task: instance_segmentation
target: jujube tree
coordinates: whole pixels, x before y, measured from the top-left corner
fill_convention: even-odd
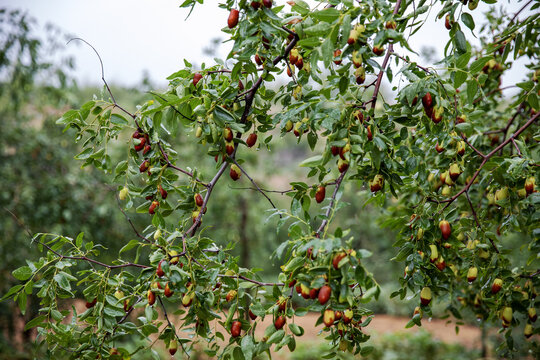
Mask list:
[[[218,5],[230,12],[222,30],[234,42],[225,62],[195,70],[190,63],[170,76],[166,92],[152,92],[153,98],[131,113],[118,104],[105,81],[106,96],[69,111],[57,122],[75,130],[85,149],[75,157],[112,175],[125,209],[149,214],[146,229],[133,228],[136,238],[124,246],[113,264],[98,261],[100,245],[55,234],[37,234],[33,239],[45,255],[12,273],[25,283],[15,286],[6,296],[19,301],[34,290],[42,300],[41,315],[30,322],[49,345],[49,351],[75,358],[127,358],[145,347],[130,351],[115,346],[115,341],[126,336],[160,339],[173,355],[179,349],[188,354],[199,341],[211,357],[246,358],[287,346],[292,352],[304,330],[294,320],[312,310],[319,313],[325,337],[336,349],[367,355],[372,349],[362,328],[369,326],[373,314],[362,305],[376,300],[381,292],[375,278],[361,261],[371,253],[354,247],[350,230],[330,226],[345,203],[340,202],[344,182],[355,182],[360,190],[372,193],[367,202],[386,209],[381,225],[398,229],[396,261],[404,262],[405,272],[393,297],[418,296],[418,307],[411,309],[410,326],[421,325],[422,316],[431,316],[433,303],[440,301],[457,321],[472,312],[484,322],[499,325],[507,341],[498,350],[512,355],[514,329],[518,328],[528,338],[537,332],[535,299],[540,280],[538,266],[538,131],[538,14],[519,16],[533,2],[528,2],[515,14],[491,13],[484,17],[475,11],[478,1],[442,1],[438,2],[325,0],[312,5],[300,0],[279,4],[269,1],[226,1]],[[226,181],[250,182],[268,204],[277,229],[287,226],[287,237],[275,251],[282,270],[275,282],[266,282],[253,270],[239,267],[229,248],[220,247],[204,233],[205,213],[212,212],[212,191]],[[275,209],[271,193],[255,183],[242,157],[253,148],[270,148],[284,136],[295,136],[298,142],[306,142],[314,154],[298,165],[308,168],[307,181],[292,181],[290,190],[280,192],[290,198],[290,209]],[[444,56],[436,69],[411,61],[409,42],[436,6],[440,25],[449,30]],[[201,173],[195,164],[183,163],[182,150],[171,145],[177,132],[192,133],[191,140],[199,144],[200,155],[215,158],[215,173]],[[520,91],[510,98],[504,97],[500,77],[521,58],[529,71],[522,82],[511,85]],[[88,310],[80,314],[58,308],[59,298],[85,297]],[[514,233],[521,237],[521,250],[529,254],[524,262],[512,262],[516,244],[505,240]],[[125,143],[125,157],[116,163],[109,154],[110,142]],[[391,82],[399,75],[400,82],[392,98],[379,94],[384,80]],[[268,315],[274,320],[261,339],[254,336],[255,328]],[[291,307],[296,292],[307,300],[307,307]],[[174,320],[167,311],[166,303],[179,306]],[[277,90],[271,83],[278,78],[287,80]],[[480,46],[472,46],[466,39],[477,36]],[[181,7],[194,7],[198,1],[186,0]],[[141,248],[149,250],[149,257],[138,257]]]

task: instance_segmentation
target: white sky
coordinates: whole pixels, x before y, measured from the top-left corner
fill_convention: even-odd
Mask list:
[[[139,83],[145,70],[149,73],[151,80],[158,84],[164,85],[166,76],[184,67],[183,58],[195,64],[205,63],[213,65],[213,60],[203,54],[202,49],[210,44],[211,39],[218,37],[226,38],[219,30],[226,25],[228,12],[217,7],[217,0],[207,0],[204,5],[197,5],[189,19],[185,20],[189,10],[178,7],[184,0],[97,0],[87,1],[65,0],[1,0],[0,6],[23,9],[38,20],[39,26],[49,22],[58,26],[64,31],[87,40],[98,50],[104,63],[106,77],[109,82],[125,85],[135,85]],[[100,64],[91,49],[86,46],[69,44],[69,53],[75,56],[77,68],[76,77],[80,83],[100,84]],[[411,47],[418,50],[423,46],[430,46],[436,48],[436,58],[442,57],[444,46],[449,37],[442,21],[432,22],[437,12],[432,12],[425,28],[411,39]],[[503,78],[503,86],[520,81],[523,75],[523,65]],[[514,12],[521,7],[524,1],[506,0],[498,2],[506,5]],[[489,7],[481,1],[479,6],[473,13],[479,28],[479,14],[485,12]],[[223,44],[218,54],[223,58],[230,45]],[[473,39],[467,28],[465,32],[468,40]],[[283,4],[286,0],[274,0],[274,3]]]

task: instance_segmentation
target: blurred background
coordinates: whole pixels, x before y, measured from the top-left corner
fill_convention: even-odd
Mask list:
[[[2,172],[0,176],[0,272],[3,280],[0,284],[0,297],[16,282],[10,271],[41,255],[31,243],[31,235],[40,232],[58,233],[73,237],[83,231],[87,240],[102,244],[111,252],[103,252],[101,260],[105,262],[135,235],[118,206],[115,196],[118,184],[112,183],[110,177],[91,168],[81,168],[81,163],[73,159],[81,147],[54,122],[67,110],[79,107],[94,95],[101,96],[103,91],[98,59],[90,48],[79,42],[66,43],[74,37],[81,37],[93,45],[102,57],[106,77],[118,102],[131,111],[136,111],[136,105],[150,98],[146,91],[167,88],[166,77],[184,66],[184,58],[199,67],[202,62],[212,65],[214,57],[225,57],[231,44],[224,43],[220,30],[226,23],[227,12],[210,1],[196,8],[190,18],[185,20],[189,10],[178,8],[179,1],[157,1],[129,0],[80,2],[61,0],[4,0],[0,6],[0,108]],[[380,300],[366,305],[378,314],[367,331],[374,334],[372,359],[476,359],[497,341],[495,331],[481,330],[478,324],[465,324],[457,337],[454,325],[441,320],[425,321],[428,332],[414,332],[403,329],[417,302],[391,300],[388,295],[398,287],[397,280],[403,271],[403,264],[387,261],[395,255],[395,234],[379,226],[377,220],[384,209],[362,205],[370,195],[361,187],[349,182],[344,189],[344,201],[348,203],[333,226],[351,228],[355,247],[369,249],[374,255],[364,261],[384,289]],[[238,188],[251,186],[245,181],[234,183],[225,180],[215,191],[204,225],[211,225],[207,232],[222,245],[233,242],[242,267],[263,267],[263,276],[270,279],[279,272],[279,261],[271,257],[273,251],[287,237],[285,232],[276,233],[274,219],[266,222],[268,203],[256,192]],[[310,151],[305,142],[297,144],[292,132],[269,149],[251,150],[241,156],[247,160],[246,168],[263,189],[286,190],[292,180],[314,182],[297,163],[309,156]],[[0,302],[0,359],[21,359],[40,358],[43,348],[32,343],[34,332],[24,330],[24,323],[36,316],[39,306],[37,298],[29,298],[29,308],[24,316],[13,302]],[[419,50],[423,64],[432,64],[442,57],[445,41],[432,41],[440,34],[441,40],[447,37],[444,22],[428,21],[424,39],[410,46]],[[209,157],[199,157],[200,151],[191,134],[184,132],[170,142],[181,148],[182,163],[197,165],[201,173],[212,173],[216,163]],[[306,329],[314,328],[294,354],[279,353],[277,359],[318,359],[327,347],[322,338],[315,337],[317,330],[307,322]],[[148,216],[132,212],[128,214],[139,230],[148,226]],[[291,198],[275,194],[273,200],[279,208],[288,208]],[[117,157],[123,156],[129,133],[115,144]],[[520,79],[517,72],[502,80],[514,83]],[[398,80],[382,89],[389,95]],[[316,317],[307,316],[305,320],[315,324]],[[508,4],[510,8],[519,8],[522,4]],[[443,316],[442,307],[434,312]]]

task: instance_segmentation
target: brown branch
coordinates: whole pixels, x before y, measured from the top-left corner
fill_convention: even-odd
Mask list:
[[[521,152],[514,139],[512,137],[511,141],[517,151],[517,152],[520,157],[522,156]]]
[[[330,203],[325,214],[325,218],[322,222],[315,234],[318,237],[323,230],[324,230],[327,225],[329,221],[329,217],[334,206],[336,199],[337,194],[343,180],[347,171],[344,171],[336,181],[335,188],[331,198]]]
[[[532,0],[530,0],[525,4],[516,12],[511,20],[508,25],[509,26],[513,23],[519,14],[528,6],[534,1]]]
[[[169,105],[175,112],[184,118],[193,122],[195,120],[187,116],[180,112],[177,108],[172,105]],[[149,94],[156,96],[165,101],[168,102],[167,99],[166,99],[159,94],[151,91],[148,91]]]
[[[190,172],[172,164],[167,153],[164,151],[160,140],[157,144],[161,154],[166,162],[168,167],[172,168],[178,171],[183,173],[192,178],[197,182],[201,184],[206,187],[208,187],[208,185],[203,182],[199,179],[194,177],[193,173]]]
[[[394,52],[392,52],[391,55],[395,56],[400,59],[407,63],[414,65],[428,74],[433,74],[433,72],[428,69],[427,68],[422,66],[415,62],[413,62],[406,58]]]
[[[516,112],[508,122],[504,129],[503,130],[503,134],[502,141],[504,142],[507,135],[509,129],[515,120],[521,113],[521,112],[525,106],[525,102],[521,103]],[[501,150],[500,155],[502,155],[502,147]]]
[[[106,264],[96,260],[89,258],[85,256],[67,256],[60,253],[54,250],[49,246],[39,241],[35,241],[39,244],[43,246],[53,253],[61,259],[66,259],[79,260],[88,262],[96,264],[109,269],[115,269],[129,267],[136,267],[145,269],[150,267],[149,266],[133,263],[126,263],[119,265],[112,265]]]
[[[484,158],[487,156],[484,154],[473,146],[467,139],[465,135],[462,133],[461,132],[461,137],[467,145],[473,149],[480,157]]]
[[[376,104],[376,100],[379,93],[383,75],[386,70],[390,57],[393,52],[393,43],[391,43],[388,48],[382,65],[381,70],[378,75],[377,78],[372,98],[371,99],[371,106],[373,110]],[[397,0],[393,11],[393,15],[397,15],[398,12],[401,5],[401,0]]]
[[[466,190],[465,194],[474,218],[477,225],[481,230],[482,228],[482,227],[477,216],[477,214],[471,201],[469,196],[469,192],[467,191]],[[488,237],[488,239],[490,242],[493,248],[496,253],[500,253],[496,245],[492,239]]]
[[[238,167],[241,171],[241,172],[245,174],[246,176],[251,182],[255,187],[257,191],[261,193],[270,203],[275,210],[276,208],[276,207],[274,203],[272,201],[266,194],[257,184],[250,176],[241,166],[234,158],[230,158]]]
[[[519,129],[514,133],[505,141],[498,146],[485,156],[479,167],[468,182],[465,187],[456,194],[449,199],[438,201],[441,203],[447,203],[439,212],[439,214],[443,212],[447,207],[461,195],[469,189],[474,182],[483,167],[487,162],[490,158],[503,148],[515,138],[518,136],[532,124],[537,120],[540,115],[540,111],[531,118]]]
[[[122,213],[130,225],[133,231],[135,232],[136,236],[148,243],[149,243],[163,249],[163,247],[157,244],[146,237],[139,232],[132,221],[121,206],[120,199],[118,198],[118,194],[116,193],[115,195],[119,209]]]
[[[175,336],[183,351],[190,360],[190,356],[186,351],[181,340],[176,331],[175,325],[171,322],[169,318],[165,307],[160,296],[158,295],[157,297],[161,307],[163,311],[164,316],[170,328],[172,329]]]
[[[482,96],[480,96],[473,101],[473,104],[475,104],[479,102],[483,99],[490,96],[491,95],[498,92],[502,92],[504,90],[511,88],[518,87],[515,85],[511,85],[509,86],[504,87],[500,88],[497,88],[490,91],[486,94]]]
[[[538,275],[540,275],[540,270],[538,270],[533,273],[526,275],[528,274],[521,274],[520,277],[523,278],[532,278]]]
[[[98,52],[90,43],[83,39],[76,37],[78,38],[73,38],[68,41],[66,45],[70,43],[71,41],[76,40],[80,41],[86,44],[87,45],[94,51],[98,58],[100,63],[101,71],[101,78],[113,102],[114,107],[116,107],[134,119],[136,118],[136,116],[125,109],[117,103],[115,98],[104,76],[104,66],[101,58]]]
[[[255,94],[259,88],[262,84],[266,71],[264,71],[252,87],[247,91],[245,101],[245,106],[244,111],[241,118],[241,122],[244,123],[246,122],[254,99]],[[278,56],[273,59],[272,64],[274,66],[278,64],[281,60],[286,59],[289,53],[294,47],[299,39],[299,35],[283,26],[283,29],[290,34],[294,36],[293,38],[286,48],[283,54]]]
[[[215,185],[224,172],[227,167],[228,167],[228,163],[224,162],[221,166],[218,171],[214,177],[207,186],[207,191],[202,204],[201,209],[197,217],[190,228],[185,232],[182,237],[183,247],[183,252],[186,253],[186,238],[188,234],[193,235],[195,231],[201,223],[202,216],[207,204],[213,189]],[[235,154],[233,152],[233,157]]]
[[[218,278],[219,277],[238,278],[249,282],[254,283],[260,286],[283,286],[286,284],[282,283],[274,283],[260,282],[249,278],[242,275],[232,275],[218,274]]]
[[[261,191],[271,193],[277,193],[283,195],[287,193],[295,191],[294,189],[282,190],[284,191],[278,190],[271,190],[260,188],[259,189],[252,187],[230,187],[231,189],[236,190],[246,190]]]

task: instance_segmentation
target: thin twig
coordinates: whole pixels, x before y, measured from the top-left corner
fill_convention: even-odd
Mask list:
[[[274,283],[260,282],[249,278],[242,275],[232,275],[218,274],[218,278],[219,277],[238,278],[249,282],[254,283],[260,286],[283,286],[286,284],[282,283]]]
[[[481,152],[477,149],[471,144],[463,133],[461,133],[461,137],[465,143],[475,151],[480,157],[484,158],[487,156]]]
[[[540,270],[538,270],[533,273],[529,274],[521,274],[520,277],[523,278],[532,278],[536,276],[540,275]]]
[[[386,70],[390,57],[393,52],[393,43],[391,43],[388,48],[383,61],[381,68],[381,70],[378,75],[377,78],[372,98],[371,99],[371,106],[373,110],[376,104],[376,100],[379,93],[383,75]],[[401,0],[397,0],[393,11],[393,15],[397,15],[398,12],[401,5]]]
[[[145,269],[150,267],[149,266],[133,263],[126,263],[119,265],[112,265],[106,264],[96,260],[89,258],[85,256],[67,256],[60,253],[54,250],[49,246],[39,241],[35,241],[39,244],[43,246],[53,253],[61,259],[68,259],[85,261],[96,264],[109,269],[114,269],[130,267],[136,267]]]
[[[117,103],[115,98],[104,76],[104,66],[101,58],[98,52],[90,43],[85,40],[81,38],[76,37],[69,40],[66,45],[70,43],[71,41],[76,40],[80,41],[84,43],[90,47],[94,51],[98,58],[100,63],[101,71],[101,78],[103,82],[104,83],[114,105],[114,107],[116,107],[134,119],[136,118],[136,116],[125,109]]]
[[[253,179],[234,158],[230,158],[238,167],[246,176],[260,193],[267,199],[274,209],[277,209],[275,205],[272,201],[266,194],[258,185]]]
[[[164,150],[162,146],[161,141],[160,140],[157,144],[161,154],[166,162],[168,167],[172,168],[187,175],[192,178],[199,183],[206,187],[208,187],[208,185],[203,182],[199,179],[194,177],[193,173],[190,172],[172,164],[167,153]]]
[[[178,342],[182,348],[183,351],[190,360],[190,355],[187,353],[181,340],[176,331],[175,325],[171,322],[169,318],[165,307],[160,296],[158,295],[157,297],[164,314],[164,316],[169,326],[172,330]]]
[[[236,190],[246,190],[261,191],[271,193],[275,193],[283,195],[287,193],[295,191],[294,189],[282,190],[284,191],[278,190],[271,190],[260,188],[259,189],[254,187],[230,187],[231,189]]]
[[[511,140],[514,146],[517,151],[517,152],[520,157],[522,156],[521,152],[514,139],[512,138]]]
[[[511,20],[508,25],[512,24],[519,14],[528,6],[534,1],[532,0],[530,0],[525,4],[516,12]]]
[[[163,249],[163,247],[158,244],[155,243],[146,237],[144,236],[137,230],[132,221],[128,216],[122,207],[120,200],[118,197],[118,194],[115,195],[117,201],[118,207],[130,225],[133,231],[135,232],[136,236],[148,243],[155,245],[160,248]]]

